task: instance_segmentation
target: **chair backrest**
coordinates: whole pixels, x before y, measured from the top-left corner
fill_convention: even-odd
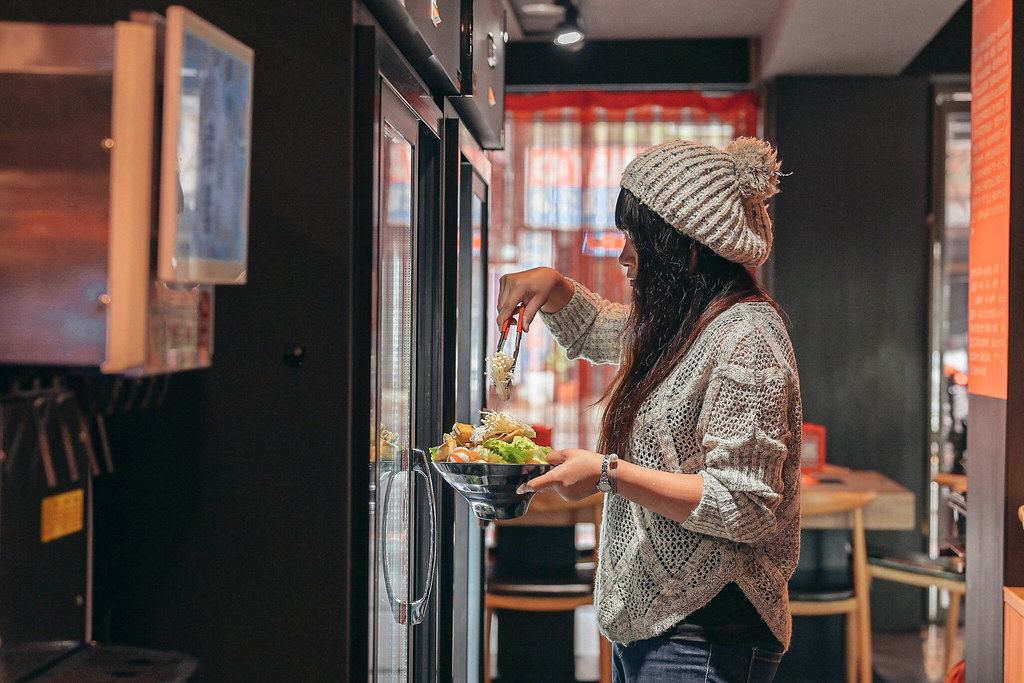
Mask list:
[[[866,595],[868,578],[867,555],[862,509],[876,499],[877,493],[873,491],[842,491],[823,489],[805,489],[801,492],[801,513],[803,517],[824,516],[834,515],[845,519],[844,525],[851,530],[853,580],[858,593],[862,592]]]
[[[803,517],[826,516],[837,516],[841,521],[836,522],[851,530],[853,580],[855,584],[863,585],[866,591],[868,569],[865,532],[862,512],[864,507],[875,500],[877,493],[873,491],[842,491],[823,489],[805,489],[801,492],[801,513]]]

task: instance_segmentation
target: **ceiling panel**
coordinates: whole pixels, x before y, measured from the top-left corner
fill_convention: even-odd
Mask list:
[[[746,37],[760,40],[761,78],[783,75],[892,75],[900,73],[963,4],[963,0],[728,0],[575,0],[589,40],[620,40],[722,38]],[[510,40],[545,40],[564,17],[563,0],[503,0],[510,12]]]

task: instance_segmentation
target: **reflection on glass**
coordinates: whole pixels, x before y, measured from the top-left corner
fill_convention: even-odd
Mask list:
[[[478,410],[483,404],[482,383],[479,379],[485,370],[482,366],[484,335],[484,330],[490,320],[483,313],[485,304],[484,299],[482,252],[483,226],[483,216],[484,204],[481,198],[475,192],[472,197],[471,211],[472,227],[472,271],[471,278],[472,298],[471,305],[472,315],[467,318],[472,321],[470,352],[470,401],[471,411]],[[476,414],[467,416],[472,424],[476,424]],[[484,320],[477,320],[480,315]]]
[[[968,382],[968,321],[971,153],[970,92],[964,92],[942,92],[936,97],[937,129],[935,156],[937,168],[942,170],[935,182],[931,304],[930,309],[930,441],[929,474],[933,476],[940,472],[963,473],[966,466]],[[934,484],[928,490],[928,551],[935,558],[942,552],[947,538],[962,533],[963,520],[948,504],[939,486]],[[929,596],[929,618],[937,618],[938,594],[932,591]]]
[[[407,472],[401,471],[400,452],[410,447],[412,379],[412,207],[413,145],[385,121],[381,158],[382,174],[378,274],[378,296],[375,422],[378,428],[375,503],[372,527],[377,587],[373,608],[377,615],[374,666],[378,681],[408,681],[409,626],[396,623],[386,591],[384,571],[390,572],[388,579],[397,600],[408,602],[410,598],[409,499],[410,478]],[[380,532],[387,525],[387,538]]]
[[[966,445],[968,362],[967,344],[968,340],[969,252],[971,159],[971,127],[969,111],[951,112],[946,121],[945,185],[943,219],[943,291],[945,328],[942,345],[944,389],[940,437],[943,443],[941,467],[943,471],[957,471],[963,468]]]

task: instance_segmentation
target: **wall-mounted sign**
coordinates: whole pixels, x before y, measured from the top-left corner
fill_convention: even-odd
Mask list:
[[[1013,0],[979,0],[973,6],[971,77],[972,93],[971,123],[972,131],[970,257],[968,346],[970,391],[974,394],[1007,399],[1007,388],[1010,148],[1010,113]]]

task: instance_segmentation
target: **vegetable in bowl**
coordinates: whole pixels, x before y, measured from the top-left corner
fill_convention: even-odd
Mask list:
[[[511,442],[506,442],[496,438],[485,441],[481,446],[492,452],[496,452],[505,462],[512,464],[547,464],[546,454],[553,449],[536,445],[530,438],[522,436],[514,436]]]
[[[532,439],[537,437],[532,427],[506,414],[492,411],[481,411],[483,415],[482,424],[476,427],[463,423],[456,423],[451,431],[444,435],[443,443],[439,446],[430,448],[432,459],[436,462],[455,462],[468,463],[479,462],[495,464],[547,464],[546,454],[552,451],[551,447],[537,445]]]

